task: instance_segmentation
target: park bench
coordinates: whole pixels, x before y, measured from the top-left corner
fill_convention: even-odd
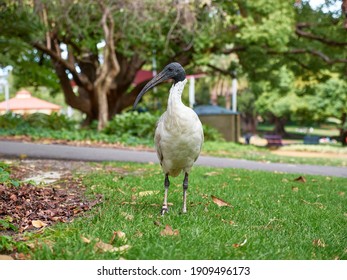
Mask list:
[[[267,146],[272,147],[277,146],[275,147],[283,146],[282,140],[282,136],[278,135],[265,135],[264,137],[267,141]]]
[[[304,136],[304,144],[308,145],[309,144],[315,145],[319,144],[319,141],[320,137],[318,136],[317,136],[308,135]]]

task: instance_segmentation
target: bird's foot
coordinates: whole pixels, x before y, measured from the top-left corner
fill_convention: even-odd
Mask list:
[[[163,205],[162,209],[161,210],[161,215],[164,216],[164,214],[169,212],[169,209],[167,205]]]
[[[187,213],[187,209],[185,208],[186,207],[182,208],[182,214],[186,214]]]

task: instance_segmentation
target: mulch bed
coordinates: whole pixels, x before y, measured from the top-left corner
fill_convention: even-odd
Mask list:
[[[34,185],[28,182],[21,182],[19,187],[0,184],[0,218],[9,222],[17,227],[19,233],[51,225],[57,222],[70,222],[75,216],[80,215],[102,201],[102,195],[97,195],[92,198],[85,196],[85,189],[79,176],[73,176],[71,171],[78,166],[86,172],[90,172],[92,168],[85,164],[77,162],[69,162],[47,161],[38,160],[36,161],[21,161],[21,164],[14,164],[11,169],[11,177],[17,179],[21,180],[35,174],[39,171],[52,170],[60,171],[63,176],[56,182],[49,184],[44,184]],[[8,235],[17,233],[15,231],[2,229],[0,223],[0,233]]]
[[[93,200],[89,200],[83,195],[84,191],[81,191],[81,187],[79,182],[73,182],[68,188],[58,189],[55,187],[39,187],[28,184],[23,184],[19,187],[11,187],[0,185],[0,219],[7,219],[13,224],[17,226],[20,232],[31,230],[35,228],[39,228],[46,225],[50,225],[55,222],[69,222],[76,215],[89,210],[102,200],[100,196]]]

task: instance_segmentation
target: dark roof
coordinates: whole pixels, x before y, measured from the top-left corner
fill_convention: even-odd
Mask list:
[[[199,115],[234,115],[239,113],[237,112],[235,112],[229,109],[224,108],[219,106],[211,105],[202,105],[194,107],[194,111]]]

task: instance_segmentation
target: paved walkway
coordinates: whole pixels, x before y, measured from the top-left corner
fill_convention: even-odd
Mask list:
[[[82,147],[52,144],[46,144],[26,143],[10,141],[0,141],[0,157],[18,157],[21,155],[25,155],[29,158],[68,160],[95,161],[114,161],[137,162],[159,162],[155,152],[151,152],[108,148]],[[267,163],[238,159],[221,158],[205,156],[200,156],[196,164],[206,166],[228,168],[237,168],[253,170],[258,170],[305,174],[343,177],[347,177],[347,168],[343,167],[320,166],[308,165],[299,165],[280,163]]]

